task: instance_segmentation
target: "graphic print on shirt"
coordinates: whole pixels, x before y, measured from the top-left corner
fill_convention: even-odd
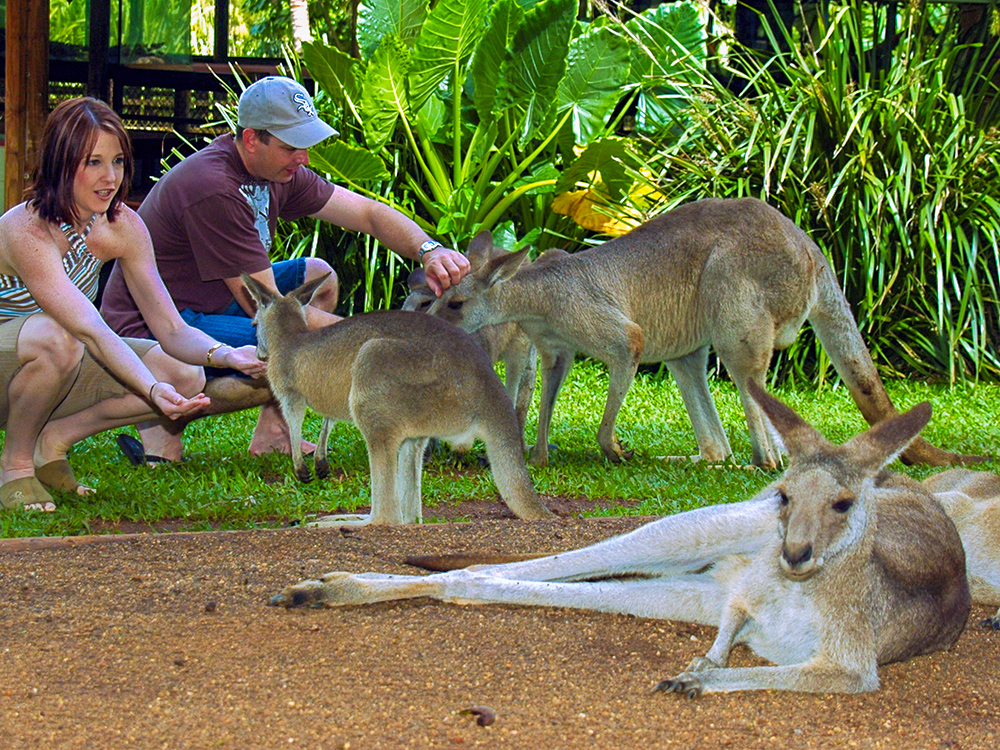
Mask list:
[[[270,199],[268,186],[259,184],[243,184],[240,189],[241,194],[243,195],[254,212],[254,223],[265,251],[270,252],[272,242],[268,223],[268,219]]]

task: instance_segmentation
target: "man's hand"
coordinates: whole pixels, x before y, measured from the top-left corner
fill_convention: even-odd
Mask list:
[[[458,283],[471,269],[468,258],[455,250],[440,246],[424,254],[422,262],[428,287],[433,291],[436,296],[440,297],[443,291]]]

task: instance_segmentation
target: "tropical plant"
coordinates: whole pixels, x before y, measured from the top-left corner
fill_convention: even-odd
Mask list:
[[[772,48],[785,50],[763,60],[750,54],[733,55],[720,75],[703,75],[689,106],[669,116],[679,139],[661,141],[659,157],[648,165],[656,173],[652,182],[664,197],[660,210],[703,196],[757,196],[778,207],[809,231],[831,259],[874,357],[884,373],[942,376],[952,383],[963,377],[998,376],[1000,369],[996,348],[1000,293],[1000,135],[998,131],[1000,63],[997,42],[955,45],[953,26],[933,32],[919,3],[902,9],[900,42],[890,65],[873,65],[868,3],[837,8],[828,22],[800,39],[784,28],[772,28]],[[829,364],[812,337],[806,335],[788,352],[779,376],[822,380]],[[728,87],[734,80],[746,87],[742,96]]]
[[[523,6],[515,0],[441,0],[429,9],[421,0],[372,0],[359,8],[358,39],[362,60],[353,59],[333,47],[317,43],[303,45],[306,66],[330,99],[344,137],[314,150],[314,164],[355,188],[377,195],[376,185],[392,183],[392,201],[405,210],[413,210],[426,229],[458,245],[481,229],[492,229],[506,220],[530,228],[530,238],[543,246],[571,225],[549,211],[551,196],[572,180],[601,181],[610,194],[621,193],[631,182],[621,165],[639,161],[627,142],[615,134],[629,97],[640,91],[631,67],[639,52],[633,39],[616,32],[603,16],[590,24],[577,21],[578,4],[572,0],[545,0]],[[685,3],[669,9],[687,19],[687,33],[699,42],[700,26],[692,7]]]

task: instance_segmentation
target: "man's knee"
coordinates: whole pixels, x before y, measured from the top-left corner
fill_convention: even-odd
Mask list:
[[[329,273],[330,275],[325,283],[320,287],[312,298],[311,305],[330,313],[335,313],[339,298],[339,285],[336,273],[327,262],[319,258],[310,257],[306,259],[305,281],[311,281]]]
[[[265,379],[250,379],[233,376],[223,376],[210,379],[205,386],[204,391],[211,401],[208,407],[203,411],[203,415],[229,413],[256,407],[273,401],[273,397]]]

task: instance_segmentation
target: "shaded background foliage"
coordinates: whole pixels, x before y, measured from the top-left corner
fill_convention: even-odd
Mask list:
[[[705,197],[757,196],[784,211],[810,233],[830,258],[883,375],[957,379],[996,377],[1000,223],[996,16],[988,7],[981,23],[967,28],[949,7],[924,3],[901,4],[898,18],[889,19],[886,7],[868,4],[795,5],[798,25],[786,26],[778,9],[758,2],[756,38],[736,40],[734,6],[717,4],[721,17],[692,2],[666,3],[638,14],[622,6],[581,14],[573,0],[441,0],[430,7],[405,0],[370,0],[358,8],[359,60],[320,42],[304,45],[303,59],[322,89],[321,103],[346,136],[316,149],[315,165],[335,178],[412,213],[429,231],[459,247],[481,228],[492,229],[501,245],[580,248],[684,202]],[[392,278],[405,269],[375,247],[339,247],[362,271],[353,282],[353,310],[392,305],[403,291]],[[833,370],[808,330],[777,362],[773,378],[822,382]],[[876,43],[891,19],[898,30],[891,50]]]
[[[281,54],[288,74],[299,77],[304,67],[317,83],[317,104],[343,135],[313,150],[313,167],[335,181],[401,208],[432,234],[461,249],[479,229],[490,229],[502,246],[581,249],[687,200],[754,195],[781,209],[807,230],[829,256],[882,374],[959,380],[997,377],[1000,210],[1000,154],[996,4],[979,7],[979,21],[969,24],[969,9],[919,0],[897,4],[705,0],[663,3],[638,12],[640,5],[579,4],[574,0],[306,0],[276,3],[248,0],[234,3],[235,34],[250,54]],[[344,313],[394,306],[403,295],[408,263],[367,239],[309,220],[281,225],[275,257],[314,254],[331,259],[342,279]],[[775,381],[824,381],[831,370],[808,330],[777,362]],[[79,36],[81,2],[53,3],[53,39]],[[194,0],[190,13],[190,50],[198,52],[208,0]],[[168,14],[133,15],[133,0],[123,0],[123,25],[164,23]],[[302,19],[293,22],[292,7],[305,5],[309,40],[304,41]]]
[[[770,21],[771,48],[778,53],[732,55],[701,81],[697,94],[670,122],[680,136],[657,144],[657,185],[667,197],[657,210],[701,197],[755,195],[783,210],[810,233],[831,259],[882,374],[945,377],[950,383],[962,378],[996,377],[999,365],[996,352],[1000,219],[1000,134],[997,130],[999,62],[996,35],[965,44],[954,43],[962,34],[955,17],[931,13],[925,3],[905,7],[892,63],[877,65],[872,54],[870,10],[868,4],[843,5],[809,29],[791,29]],[[813,338],[806,334],[783,356],[776,378],[823,379],[829,365]]]

